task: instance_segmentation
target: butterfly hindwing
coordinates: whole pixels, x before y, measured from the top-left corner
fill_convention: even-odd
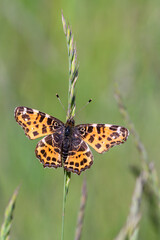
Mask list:
[[[63,165],[65,170],[69,171],[79,174],[86,169],[90,168],[93,163],[93,156],[91,151],[86,143],[79,137],[74,135],[72,138],[71,145],[70,149],[69,150],[68,155]]]
[[[112,147],[123,143],[126,141],[129,134],[129,131],[125,128],[120,126],[107,124],[83,124],[75,126],[77,133],[81,136],[83,140],[96,150],[98,153],[102,153],[107,151]]]
[[[15,110],[15,118],[18,123],[24,130],[26,135],[31,139],[35,139],[43,136],[48,135],[54,132],[63,126],[65,125],[59,120],[49,115],[34,109],[29,108],[25,107],[17,107]]]
[[[37,157],[43,165],[45,167],[52,167],[56,168],[58,167],[62,167],[61,155],[62,143],[61,134],[59,133],[54,133],[56,134],[49,135],[44,138],[40,141],[38,143],[36,147],[35,152]]]

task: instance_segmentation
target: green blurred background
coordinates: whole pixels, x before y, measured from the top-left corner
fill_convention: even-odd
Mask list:
[[[54,0],[0,0],[0,7],[0,224],[2,223],[5,206],[17,185],[21,184],[15,211],[11,235],[11,239],[60,239],[63,183],[63,169],[44,169],[35,156],[34,150],[38,140],[31,141],[26,138],[23,131],[14,119],[14,107],[19,106],[27,106],[45,112],[65,121],[66,112],[61,107],[55,96],[57,92],[60,96],[62,101],[67,109],[68,81],[68,60],[66,42],[61,23],[61,9],[71,25],[77,46],[78,58],[80,65],[77,86],[77,111],[87,102],[90,97],[94,101],[75,117],[76,123],[109,123],[127,126],[120,114],[114,96],[114,86],[116,81],[118,82],[128,111],[144,144],[147,149],[150,160],[154,160],[158,173],[160,172],[159,144],[160,94],[160,2],[156,0],[120,0],[87,0],[76,1]],[[83,229],[83,240],[94,239],[113,239],[124,224],[128,214],[135,183],[135,179],[129,169],[130,165],[140,166],[140,160],[131,135],[125,144],[114,148],[105,154],[100,155],[93,150],[94,158],[94,163],[92,167],[80,176],[72,175],[66,207],[65,232],[65,239],[74,239],[75,230],[79,206],[82,182],[85,175],[87,182],[88,196]],[[140,240],[160,239],[148,217],[147,204],[143,201],[143,216],[140,226]]]

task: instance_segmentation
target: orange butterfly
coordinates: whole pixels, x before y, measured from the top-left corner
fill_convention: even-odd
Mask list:
[[[68,120],[65,124],[59,120],[49,115],[34,109],[25,107],[17,107],[15,110],[15,118],[19,125],[24,129],[25,133],[30,139],[35,139],[47,135],[46,137],[39,141],[36,147],[35,152],[37,157],[43,165],[45,167],[52,167],[56,168],[62,166],[68,171],[79,174],[86,169],[90,168],[93,163],[93,156],[91,151],[88,146],[88,144],[95,149],[98,153],[102,153],[108,151],[112,147],[119,144],[124,143],[127,139],[129,132],[126,128],[120,126],[107,124],[81,124],[74,127],[74,122],[73,118]]]

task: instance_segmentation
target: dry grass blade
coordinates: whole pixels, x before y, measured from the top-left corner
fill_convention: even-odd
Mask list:
[[[154,165],[153,161],[149,161],[148,158],[147,152],[143,144],[140,140],[140,138],[137,132],[136,131],[134,126],[130,119],[129,115],[123,103],[121,95],[118,89],[119,88],[116,88],[115,93],[115,97],[117,101],[118,106],[121,113],[128,125],[131,133],[132,133],[137,148],[140,154],[142,163],[142,168],[148,175],[148,182],[150,182],[150,184],[149,184],[158,200],[160,207],[160,189],[158,181],[157,173],[155,168]]]
[[[138,231],[139,229],[138,224],[141,218],[141,213],[140,209],[142,198],[143,191],[143,187],[146,181],[146,175],[144,171],[137,179],[134,191],[132,198],[132,204],[131,202],[130,212],[128,216],[127,221],[125,225],[121,230],[117,237],[114,239],[117,240],[138,239]]]
[[[80,207],[78,215],[77,224],[75,236],[75,240],[80,240],[82,232],[83,223],[84,219],[85,208],[87,199],[87,194],[86,179],[83,180],[82,192],[81,196]]]
[[[118,89],[119,88],[116,88],[115,95],[119,109],[126,122],[127,122],[130,130],[134,138],[135,144],[140,154],[141,158],[142,167],[141,172],[141,176],[145,176],[145,180],[143,184],[145,183],[145,194],[147,197],[148,202],[150,201],[149,209],[152,214],[152,215],[151,219],[154,225],[157,230],[160,229],[160,189],[156,170],[152,161],[149,161],[148,157],[147,152],[143,144],[140,140],[138,133],[137,133],[126,109],[123,103],[121,95]],[[152,218],[157,220],[158,224],[155,224],[155,223],[152,219]],[[135,229],[136,233],[138,228],[136,224]],[[136,239],[131,237],[127,239]],[[121,232],[124,232],[124,228],[123,228]],[[127,238],[120,238],[117,240],[121,239],[125,239]],[[152,204],[153,202],[157,204]],[[132,232],[134,232],[133,230],[132,228]],[[153,199],[152,200],[152,201],[149,200]]]
[[[0,240],[8,240],[9,238],[9,233],[10,235],[11,226],[13,217],[14,207],[15,209],[15,204],[17,196],[19,190],[19,186],[14,192],[5,211],[3,224],[2,224],[0,232]]]

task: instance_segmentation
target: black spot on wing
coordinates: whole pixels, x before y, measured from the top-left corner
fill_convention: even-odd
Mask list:
[[[115,125],[111,125],[113,126],[109,127],[110,130],[115,131],[117,130],[119,126]]]
[[[94,140],[94,136],[93,138],[92,134],[88,140],[91,144]]]
[[[40,134],[36,131],[34,131],[33,134],[35,136],[39,135]]]
[[[44,154],[45,152],[44,148],[43,150],[42,148],[41,153]]]
[[[97,149],[101,148],[101,143],[100,145],[99,143],[95,145],[97,147],[95,148],[99,148]]]
[[[121,126],[120,131],[125,133],[127,129],[123,127],[122,128]]]
[[[42,155],[45,157],[47,156],[46,152]]]
[[[99,135],[101,131],[100,130],[101,128],[98,124],[97,127],[97,132]]]
[[[113,139],[109,137],[108,136],[107,140],[110,141]]]
[[[43,123],[42,132],[43,134],[47,133],[47,128]]]
[[[30,116],[27,114],[23,114],[22,117],[24,120],[26,120],[24,119],[30,120]]]
[[[90,151],[89,151],[84,154],[88,157],[92,157],[90,156],[92,155]]]
[[[52,121],[52,118],[49,117],[47,120],[47,124],[50,125],[51,125]]]
[[[111,137],[115,139],[119,137],[119,133],[118,132],[114,132],[110,134]]]
[[[29,114],[33,114],[34,113],[33,109],[29,108],[27,108],[27,113]]]
[[[89,126],[88,129],[88,133],[91,133],[93,130],[93,126]]]
[[[39,122],[42,122],[44,119],[46,115],[45,113],[39,111],[40,116],[41,116],[39,120]]]
[[[84,163],[87,163],[87,159],[85,157],[83,160]]]

